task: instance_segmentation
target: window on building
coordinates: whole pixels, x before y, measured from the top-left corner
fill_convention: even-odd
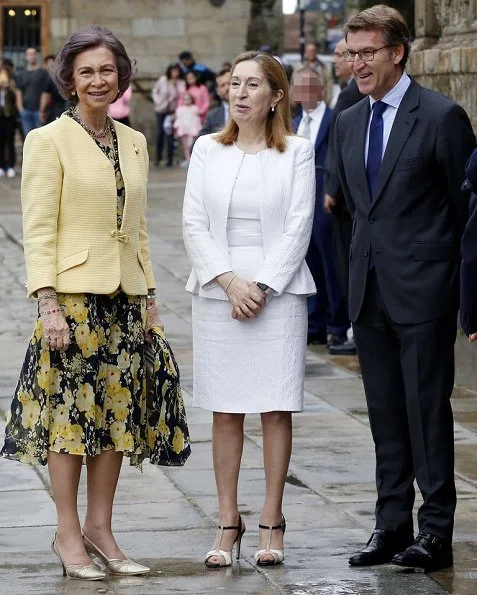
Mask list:
[[[2,55],[12,61],[16,69],[20,69],[24,67],[24,52],[29,47],[33,47],[38,50],[40,57],[45,54],[48,48],[48,40],[45,34],[45,25],[46,21],[44,12],[46,8],[45,3],[39,0],[34,4],[22,3],[15,1],[0,1],[0,36]]]

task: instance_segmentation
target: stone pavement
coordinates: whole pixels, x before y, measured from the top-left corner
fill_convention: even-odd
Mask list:
[[[125,465],[119,483],[114,520],[118,540],[128,554],[151,566],[152,574],[144,578],[113,578],[101,584],[63,579],[59,563],[48,547],[55,531],[55,514],[46,469],[0,460],[0,594],[72,595],[94,593],[138,595],[174,593],[209,594],[368,595],[477,594],[477,403],[475,394],[460,391],[453,404],[456,411],[457,480],[459,499],[456,522],[455,568],[430,575],[410,573],[389,565],[365,569],[349,569],[346,557],[364,544],[373,526],[374,488],[374,453],[367,420],[362,386],[354,358],[330,358],[320,349],[309,350],[307,363],[305,413],[294,415],[294,448],[286,490],[284,511],[287,519],[286,564],[276,568],[258,569],[252,561],[258,534],[257,524],[264,490],[259,416],[249,416],[246,422],[246,439],[239,494],[240,508],[248,528],[242,544],[242,559],[231,568],[214,571],[206,569],[202,559],[212,544],[217,513],[211,455],[211,414],[191,407],[191,330],[190,299],[183,289],[189,268],[182,242],[180,216],[185,174],[180,170],[162,171],[151,171],[148,220],[153,259],[159,284],[159,299],[163,320],[180,365],[192,439],[192,457],[183,469],[166,469],[145,465],[143,475]],[[0,182],[0,410],[7,410],[35,316],[35,305],[25,299],[19,192],[19,178]],[[80,508],[84,511],[86,493],[81,485]]]

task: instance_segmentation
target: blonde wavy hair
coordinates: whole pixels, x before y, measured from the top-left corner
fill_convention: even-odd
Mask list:
[[[235,59],[231,70],[232,76],[235,69],[238,64],[245,61],[254,61],[259,65],[273,92],[282,90],[284,97],[276,104],[274,112],[268,111],[266,125],[266,140],[268,148],[275,148],[280,152],[285,152],[287,145],[287,135],[294,135],[291,125],[291,112],[288,79],[284,68],[276,59],[269,55],[258,51],[249,51],[241,54]],[[230,117],[224,128],[215,137],[216,141],[226,145],[231,145],[237,140],[239,128],[236,122]]]

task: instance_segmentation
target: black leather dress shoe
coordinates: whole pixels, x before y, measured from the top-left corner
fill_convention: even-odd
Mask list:
[[[327,338],[326,333],[322,333],[324,334],[308,334],[307,339],[307,345],[326,345],[327,343]]]
[[[396,553],[400,552],[413,542],[413,538],[412,534],[408,534],[380,529],[375,529],[371,535],[366,547],[352,555],[349,559],[350,566],[367,566],[383,564],[391,562]]]
[[[452,544],[448,541],[428,533],[420,532],[413,544],[403,551],[395,555],[392,560],[393,564],[406,567],[421,568],[427,571],[431,571],[453,566],[453,555]]]
[[[347,339],[339,344],[328,345],[328,350],[331,355],[356,355],[357,351],[356,346],[354,339]]]

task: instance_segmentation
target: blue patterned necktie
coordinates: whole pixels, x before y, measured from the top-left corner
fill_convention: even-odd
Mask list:
[[[389,105],[381,101],[376,101],[373,105],[372,109],[373,113],[369,131],[369,137],[367,161],[367,175],[371,198],[373,198],[376,188],[382,159],[383,147],[383,119],[382,115]]]

